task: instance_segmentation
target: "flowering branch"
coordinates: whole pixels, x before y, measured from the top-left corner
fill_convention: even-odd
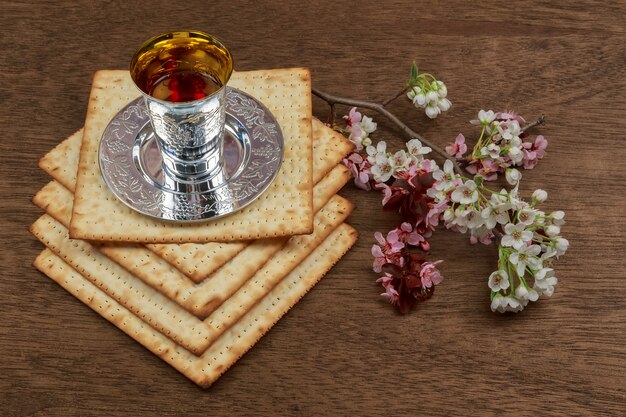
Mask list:
[[[385,274],[376,281],[386,290],[382,295],[402,313],[407,313],[416,303],[430,298],[443,277],[436,266],[443,261],[428,261],[426,255],[430,248],[428,239],[439,225],[456,232],[469,233],[471,243],[498,244],[498,268],[489,276],[488,285],[491,291],[491,309],[498,312],[521,311],[530,302],[552,295],[557,280],[551,267],[554,261],[566,252],[569,242],[559,235],[565,213],[561,211],[546,213],[536,207],[547,199],[547,191],[536,189],[529,202],[519,196],[520,169],[532,169],[544,157],[548,141],[541,135],[530,139],[526,131],[545,122],[544,115],[528,124],[520,115],[509,111],[499,112],[481,110],[471,123],[478,126],[480,134],[472,148],[468,148],[462,133],[444,150],[424,139],[384,107],[404,94],[417,108],[423,108],[428,118],[434,118],[451,107],[445,84],[428,73],[419,73],[413,63],[409,80],[403,89],[381,104],[335,96],[313,89],[313,93],[330,104],[332,116],[337,104],[354,106],[344,118],[345,125],[332,125],[352,141],[357,149],[342,162],[351,170],[356,186],[366,190],[378,189],[383,192],[382,209],[394,211],[399,215],[401,223],[385,235],[377,231],[372,249],[374,271]],[[402,150],[390,153],[384,140],[374,144],[369,136],[378,126],[373,120],[357,111],[357,107],[373,110],[388,118],[410,139]],[[495,189],[487,183],[498,178],[502,173],[513,189]],[[433,151],[446,160],[442,167],[427,157]]]
[[[389,102],[401,95],[401,94],[386,102],[381,104],[372,102],[353,99],[332,95],[322,91],[316,88],[312,88],[312,93],[326,102],[333,108],[335,104],[341,104],[349,106],[364,108],[375,111],[384,116],[397,126],[409,139],[418,139],[432,149],[436,153],[446,160],[450,160],[453,164],[455,171],[461,175],[462,171],[455,159],[449,155],[442,149],[424,138],[420,135],[411,129],[396,116],[384,107]],[[404,93],[406,89],[401,92]]]

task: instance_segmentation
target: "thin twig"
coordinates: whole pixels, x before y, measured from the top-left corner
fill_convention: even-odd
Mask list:
[[[404,94],[409,88],[410,87],[406,86],[398,92],[392,97],[382,102],[382,106],[385,107],[390,103],[396,99]]]
[[[365,101],[346,98],[332,95],[312,87],[312,93],[328,103],[331,107],[336,104],[340,104],[369,109],[375,111],[384,116],[397,126],[409,139],[417,138],[421,142],[443,158],[452,162],[455,170],[458,174],[462,175],[462,171],[455,158],[447,154],[444,150],[427,140],[411,129],[397,117],[386,109],[382,104]]]
[[[334,126],[334,124],[336,116],[335,105],[333,104],[330,105],[328,120],[328,124],[331,126]]]
[[[521,130],[522,133],[531,128],[536,126],[545,124],[545,117],[543,114],[541,117],[531,122],[524,126]]]

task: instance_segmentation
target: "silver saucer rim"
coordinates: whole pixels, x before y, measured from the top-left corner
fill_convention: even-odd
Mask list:
[[[233,118],[247,131],[245,135],[234,135],[238,141],[248,140],[242,144],[244,153],[235,174],[228,178],[225,183],[216,188],[204,192],[182,193],[164,189],[146,180],[146,172],[140,172],[134,160],[133,150],[139,134],[150,123],[143,98],[139,97],[130,102],[118,112],[105,128],[99,144],[98,161],[101,175],[107,187],[119,201],[138,213],[163,221],[178,223],[193,223],[208,222],[235,213],[258,199],[275,180],[284,159],[284,138],[279,124],[270,110],[257,99],[238,89],[227,87],[226,98],[226,119]],[[117,173],[112,175],[112,169]]]

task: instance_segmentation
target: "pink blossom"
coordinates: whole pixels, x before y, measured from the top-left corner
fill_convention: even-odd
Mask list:
[[[388,232],[386,240],[380,232],[376,232],[374,235],[378,243],[372,246],[371,252],[375,259],[374,258],[373,268],[375,272],[381,272],[383,264],[391,263],[402,267],[402,261],[401,252],[405,245],[399,239],[399,234],[395,231]]]
[[[384,288],[386,288],[391,285],[393,286],[393,281],[394,279],[392,275],[388,273],[385,273],[385,275],[379,278],[376,282],[381,284]]]
[[[466,171],[471,174],[474,175],[478,172],[478,169],[482,167],[482,164],[480,160],[471,160],[466,168]]]
[[[350,111],[348,115],[343,117],[346,121],[346,130],[350,132],[348,139],[352,140],[358,150],[363,150],[363,145],[358,141],[353,140],[356,138],[361,138],[366,136],[364,131],[360,125],[360,123],[362,120],[362,114],[356,110],[356,107],[353,107]]]
[[[387,265],[388,271],[381,277],[377,281],[386,291],[381,295],[392,303],[400,313],[404,314],[408,313],[417,302],[424,301],[431,297],[434,291],[434,284],[441,282],[441,275],[434,267],[438,262],[431,264],[425,261],[423,254],[419,253],[413,253],[403,250],[403,261],[402,266],[392,265]],[[426,268],[423,275],[427,276],[431,285],[428,287],[423,284],[423,279],[420,275],[425,266]]]
[[[525,123],[525,119],[522,116],[515,113],[511,111],[502,111],[504,112],[500,112],[496,113],[496,119],[507,121],[508,120],[515,120],[519,122],[521,125],[521,123]]]
[[[399,228],[395,229],[399,236],[400,240],[410,245],[417,246],[421,242],[425,240],[423,236],[416,231],[411,224],[407,222],[403,222]]]
[[[440,272],[435,266],[439,264],[443,261],[440,260],[435,262],[425,262],[422,266],[420,273],[421,280],[424,287],[429,288],[434,285],[437,285],[441,283],[443,279],[443,277]]]
[[[522,160],[524,169],[533,169],[536,165],[538,161],[537,155],[536,151],[529,150],[524,146],[523,147],[523,158]],[[526,145],[529,142],[526,142],[522,145]]]
[[[543,135],[538,135],[535,140],[535,141],[533,145],[533,149],[536,151],[538,159],[542,159],[545,155],[545,150],[548,146],[548,142]]]
[[[375,185],[375,188],[380,189],[383,191],[383,196],[382,205],[384,206],[391,198],[393,194],[391,187],[384,183],[379,183]]]
[[[383,195],[382,206],[386,206],[389,201],[393,198],[394,200],[410,194],[408,190],[402,187],[390,186],[384,183],[375,183],[375,188],[383,190]]]
[[[489,245],[492,243],[492,239],[496,236],[490,231],[482,235],[477,235],[473,233],[471,234],[470,238],[470,242],[471,244],[475,244],[479,242],[485,245]]]
[[[425,174],[431,173],[438,168],[435,162],[428,159],[426,159],[420,162],[418,166],[413,160],[409,165],[408,169],[397,169],[395,173],[396,178],[404,180],[408,183],[413,184],[416,178]]]
[[[418,173],[417,167],[415,163],[412,161],[409,165],[408,169],[401,168],[401,169],[396,168],[396,170],[394,175],[396,178],[405,180],[406,182],[410,182]]]
[[[359,140],[355,140],[355,139],[364,137],[366,135],[364,131],[360,126],[361,125],[354,125],[350,126],[347,126],[347,130],[351,132],[348,138],[349,139],[354,143],[357,150],[361,150],[363,149],[363,145]]]
[[[460,159],[464,157],[465,152],[467,152],[467,146],[465,143],[465,139],[464,135],[460,133],[456,138],[453,144],[445,147],[445,151],[450,155],[455,156],[455,158]]]
[[[367,136],[365,132],[361,126],[361,122],[363,119],[363,115],[355,109],[357,107],[353,107],[348,115],[343,117],[346,122],[346,130],[351,133],[348,137],[352,142],[355,146],[357,151],[363,150],[363,145],[360,140],[356,140]]]
[[[484,159],[475,160],[471,161],[466,168],[467,172],[468,172],[474,175],[479,174],[485,178],[485,180],[490,181],[497,179],[498,172],[502,172],[502,168],[500,166],[497,162],[490,158],[482,158]]]
[[[361,122],[362,118],[362,114],[356,110],[358,108],[354,107],[350,110],[350,111],[348,115],[343,117],[345,119],[348,126],[352,126],[356,125]]]
[[[342,161],[345,166],[350,169],[351,172],[354,179],[354,182],[357,187],[367,191],[371,190],[371,174],[370,172],[371,164],[358,153],[354,152]]]
[[[435,162],[426,158],[421,164],[420,169],[420,174],[429,173],[433,172],[434,170],[438,168]]]
[[[524,169],[533,169],[537,164],[539,159],[542,159],[545,155],[545,150],[548,143],[546,139],[542,135],[536,136],[535,143],[529,142],[524,142],[522,145],[522,150],[524,155],[522,161]]]
[[[448,200],[444,200],[431,207],[424,220],[427,227],[434,228],[439,224],[439,220],[444,211],[449,207]]]
[[[394,279],[392,275],[386,272],[385,275],[379,278],[376,282],[381,284],[386,291],[380,295],[385,298],[392,304],[397,304],[399,300],[399,293],[395,288],[393,284]]]

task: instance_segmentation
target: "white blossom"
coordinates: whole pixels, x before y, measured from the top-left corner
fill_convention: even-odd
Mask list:
[[[521,147],[515,146],[510,146],[512,147],[508,148],[507,154],[513,163],[518,164],[523,160],[524,154],[521,149]],[[511,183],[510,180],[509,183]]]
[[[439,81],[437,81],[433,83],[433,87],[437,93],[439,97],[439,98],[443,98],[447,97],[447,87],[443,81],[437,80]]]
[[[416,107],[421,107],[425,106],[426,102],[426,97],[422,90],[419,86],[414,87],[408,91],[407,96],[413,103]]]
[[[510,120],[508,121],[500,122],[497,126],[498,131],[503,139],[508,142],[519,138],[520,133],[521,135],[521,128],[517,120]]]
[[[491,304],[491,308],[492,312],[496,312],[497,311],[502,312],[504,311],[500,311],[501,303],[503,301],[503,297],[499,296],[497,296],[493,298]]]
[[[519,224],[523,224],[527,226],[529,226],[534,223],[534,221],[536,217],[536,211],[528,208],[524,208],[518,212],[518,219]]]
[[[438,169],[433,172],[433,177],[436,181],[434,188],[440,191],[448,191],[455,187],[455,181],[457,177],[454,171],[454,165],[450,160],[446,160],[444,164],[443,170]]]
[[[555,225],[560,226],[564,224],[565,223],[564,218],[564,212],[559,210],[554,212],[550,215],[550,217]]]
[[[510,221],[508,213],[509,205],[508,203],[500,204],[492,203],[486,207],[482,210],[481,215],[483,217],[485,226],[490,229],[492,229],[498,224],[506,224]],[[492,201],[494,196],[496,194],[492,194]]]
[[[478,201],[478,193],[476,183],[472,180],[468,180],[462,185],[456,188],[456,190],[452,193],[451,198],[454,202],[457,202],[463,204],[469,204]]]
[[[491,307],[491,311],[497,311],[501,313],[510,312],[518,312],[523,310],[523,305],[516,298],[508,296],[508,297],[497,296],[492,300]]]
[[[462,226],[463,227],[467,227],[467,217],[470,212],[471,211],[466,208],[458,207],[454,210],[454,216],[451,223],[454,225]]]
[[[389,162],[388,158],[385,158],[384,162],[375,164],[371,167],[370,171],[375,181],[380,182],[385,182],[391,178],[393,171],[393,167]]]
[[[420,158],[424,155],[429,153],[433,150],[429,147],[423,146],[419,139],[412,139],[405,144],[410,154],[416,157]]]
[[[364,132],[368,135],[376,130],[377,126],[377,123],[373,122],[373,119],[369,117],[364,115],[359,125]]]
[[[437,106],[441,112],[448,111],[451,107],[452,103],[446,98],[442,98],[437,102]]]
[[[488,156],[493,159],[495,159],[499,158],[501,149],[498,145],[494,143],[490,143],[487,147],[482,147],[481,150],[481,154]]]
[[[508,275],[505,270],[499,269],[501,270],[494,271],[490,276],[488,282],[489,288],[494,292],[498,292],[501,290],[505,290],[509,288],[510,284]]]
[[[451,208],[446,209],[443,214],[443,220],[447,223],[448,223],[452,222],[455,217],[455,211],[454,209],[450,207]]]
[[[525,224],[519,224],[515,225],[511,223],[509,223],[504,226],[505,235],[502,238],[501,242],[502,246],[508,247],[512,247],[516,250],[520,250],[522,247],[526,246],[526,243],[531,241],[533,236],[533,232],[525,230]],[[536,248],[540,250],[538,246]]]
[[[511,147],[514,147],[519,149],[521,152],[522,146],[522,139],[517,136],[515,136],[505,142]]]
[[[403,150],[398,150],[391,159],[392,167],[396,170],[405,170],[409,168],[411,161],[408,154]]]
[[[479,212],[470,209],[466,216],[466,225],[469,229],[474,230],[478,229],[479,228],[484,225],[484,220]]]
[[[525,285],[522,285],[518,286],[515,292],[515,296],[520,300],[531,301],[537,301],[539,297],[539,294],[533,289],[528,289]]]
[[[548,195],[546,191],[542,189],[537,189],[533,192],[532,197],[532,199],[539,203],[543,202],[547,200]]]
[[[555,225],[550,225],[545,228],[545,232],[548,237],[553,237],[557,236],[560,232],[560,227]]]
[[[426,94],[426,97],[429,104],[430,105],[436,105],[439,100],[439,96],[436,91],[431,91]]]
[[[518,211],[530,206],[528,203],[519,197],[519,190],[518,192],[519,185],[519,181],[508,193],[508,201],[512,210]],[[507,193],[507,191],[503,189],[500,193]]]
[[[484,221],[484,225],[489,229],[493,229],[496,225],[498,222],[492,206],[487,206],[482,210],[481,215],[483,217]]]
[[[505,176],[508,183],[512,185],[516,185],[521,179],[522,175],[520,171],[514,168],[507,168],[505,171]]]
[[[537,245],[532,245],[528,246],[523,246],[510,254],[509,260],[512,264],[516,265],[516,271],[519,277],[523,276],[527,266],[529,266],[534,269],[541,269],[541,260],[536,257],[541,252],[541,248]]]
[[[554,270],[551,268],[543,268],[535,273],[535,281],[533,287],[540,295],[544,295],[548,297],[552,295],[554,291],[554,287],[558,281],[554,274]]]
[[[425,113],[429,118],[434,119],[439,115],[441,111],[437,105],[433,105],[429,103],[430,104],[425,107]]]
[[[459,207],[455,208],[457,209],[450,208],[444,211],[444,218],[445,224],[448,229],[452,229],[460,233],[467,233],[467,217],[469,210]]]
[[[491,110],[486,111],[484,110],[480,110],[478,114],[478,120],[472,120],[470,123],[478,125],[488,125],[495,120],[496,116],[494,112]]]
[[[511,209],[511,204],[510,199],[516,195],[514,193],[515,189],[510,191],[513,193],[509,194],[506,189],[501,189],[500,193],[492,193],[490,200],[490,204],[495,207],[497,207],[504,211]]]
[[[550,276],[550,273],[553,273],[553,269],[551,268],[541,268],[535,272],[534,277],[535,280],[543,280],[549,276]]]
[[[491,233],[491,229],[487,228],[484,224],[470,231],[470,242],[475,243],[480,242],[484,244],[490,244],[494,234]]]
[[[557,256],[560,256],[564,254],[567,250],[569,246],[569,242],[567,239],[560,237],[559,236],[556,240],[556,248]]]
[[[542,261],[546,261],[548,259],[557,255],[557,253],[556,249],[551,246],[548,246],[542,245],[542,249],[543,253],[541,256]]]
[[[447,199],[448,190],[440,190],[434,187],[430,187],[426,192],[427,195],[438,203]]]
[[[383,155],[386,159],[386,142],[382,141],[379,141],[376,147],[371,146],[371,145],[366,147],[366,151],[368,155],[368,162],[374,166],[377,162],[377,156],[379,155]]]

